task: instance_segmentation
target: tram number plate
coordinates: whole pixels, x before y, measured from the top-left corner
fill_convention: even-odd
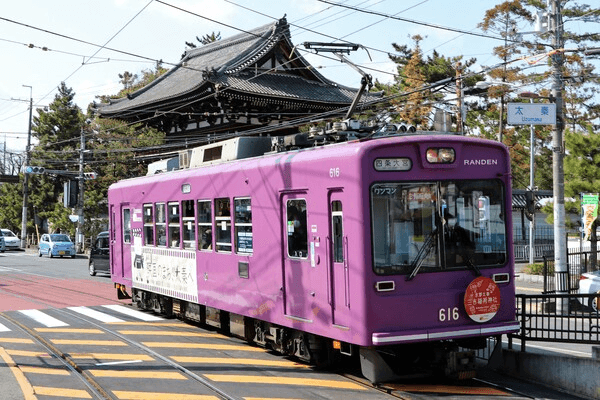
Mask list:
[[[59,255],[64,255],[65,253],[65,251],[59,251]]]
[[[457,320],[459,319],[459,311],[458,307],[453,307],[455,308],[443,308],[439,309],[438,314],[439,321],[441,322]]]

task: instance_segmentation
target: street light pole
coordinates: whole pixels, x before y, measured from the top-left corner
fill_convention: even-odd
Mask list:
[[[24,171],[23,192],[22,220],[21,235],[21,243],[20,248],[25,249],[26,247],[27,228],[28,210],[28,184],[29,174]],[[30,162],[30,147],[31,139],[32,117],[32,108],[33,104],[32,97],[32,86],[24,85],[21,86],[30,88],[29,114],[28,135],[26,148],[25,153],[25,166],[28,166]]]

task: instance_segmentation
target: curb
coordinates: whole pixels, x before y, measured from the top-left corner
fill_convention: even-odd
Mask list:
[[[543,283],[543,281],[544,277],[540,275],[533,275],[521,273],[516,273],[515,276],[515,281],[523,282],[536,283]]]

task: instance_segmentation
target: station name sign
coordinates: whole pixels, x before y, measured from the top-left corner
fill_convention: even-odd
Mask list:
[[[556,125],[556,104],[552,103],[508,103],[508,110],[507,121],[509,125]]]

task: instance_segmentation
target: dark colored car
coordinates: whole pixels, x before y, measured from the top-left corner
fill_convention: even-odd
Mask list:
[[[107,230],[98,234],[90,252],[88,268],[90,276],[94,276],[98,272],[110,273],[110,261],[109,238],[109,234]]]

